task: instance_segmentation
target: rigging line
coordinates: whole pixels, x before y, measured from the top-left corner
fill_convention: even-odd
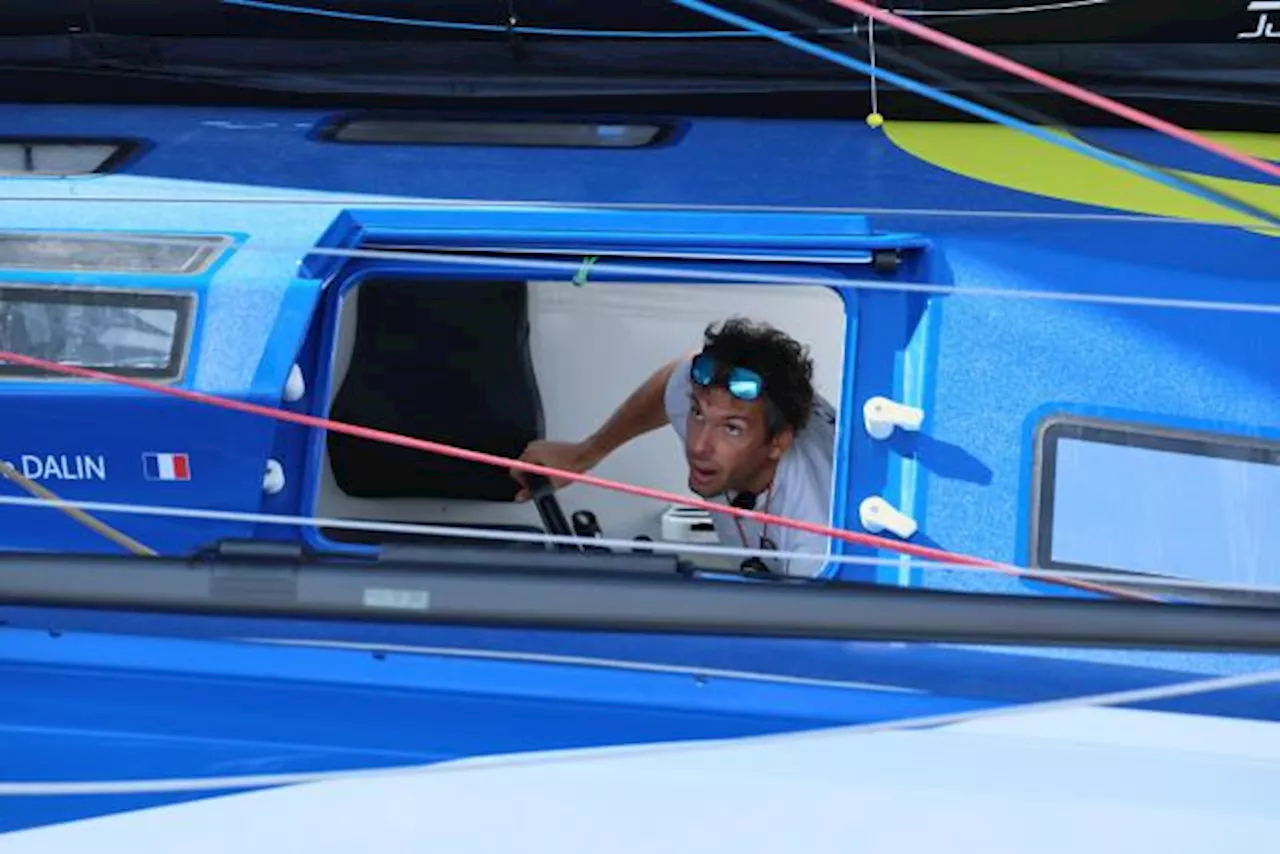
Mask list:
[[[1027,290],[978,286],[853,279],[778,273],[725,272],[693,268],[640,266],[598,260],[592,264],[593,273],[633,277],[643,280],[670,279],[706,283],[815,286],[836,289],[921,293],[951,296],[980,296],[1000,298],[1056,301],[1201,311],[1217,311],[1280,316],[1280,304],[1101,294],[1066,291]],[[426,262],[460,266],[513,269],[526,272],[532,270],[564,274],[568,280],[581,269],[581,261],[563,262],[524,258],[419,252],[400,252],[365,249],[317,249],[306,250],[305,255]],[[584,251],[589,255],[601,256],[599,248]]]
[[[697,665],[667,664],[635,659],[623,659],[470,647],[447,647],[297,638],[249,637],[230,637],[226,639],[235,642],[297,648],[333,649],[345,651],[395,653],[422,656],[570,666],[664,674],[697,678],[707,678],[859,691],[922,695],[926,690],[885,684],[718,668]]]
[[[878,85],[878,78],[873,74],[870,78],[871,111],[874,116],[880,117]],[[874,69],[877,65],[875,30],[874,24],[871,24],[868,29],[869,56],[871,67]]]
[[[936,84],[969,94],[992,109],[997,109],[1018,117],[1027,123],[1054,127],[1066,131],[1064,123],[997,93],[988,91],[981,86],[956,75],[943,71],[887,45],[876,46],[876,22],[868,21],[866,39],[859,38],[857,26],[840,30],[838,34],[841,41],[866,52],[873,68],[877,65],[877,55],[900,67],[904,67],[933,80]],[[830,28],[830,22],[811,14],[800,10],[781,0],[746,0],[751,4],[772,14],[789,18],[811,29]],[[874,86],[877,76],[870,75]]]
[[[658,552],[740,558],[814,559],[816,554],[747,547],[566,535],[408,522],[218,510],[165,505],[62,499],[39,499],[0,495],[0,506],[48,509],[71,507],[107,513],[254,524],[341,529],[346,530],[539,545],[595,546],[629,552]],[[1101,571],[1042,569],[1017,566],[1024,579],[1048,583],[1079,581],[1111,582],[1134,587],[1174,588],[1213,593],[1280,594],[1280,585],[1225,583],[1167,576]],[[986,566],[910,558],[829,554],[822,556],[826,563],[877,568],[905,568],[949,572],[997,572]],[[700,570],[708,574],[734,574],[734,571],[707,567]]]
[[[1074,303],[1270,315],[1280,314],[1280,303],[1262,303],[1047,290],[1035,290],[964,285],[843,278],[777,273],[728,272],[668,266],[660,268],[596,261],[591,268],[598,272],[648,280],[657,279],[706,283],[814,286],[840,290],[857,290],[1054,301]],[[304,259],[309,256],[439,263],[447,265],[509,268],[526,273],[531,270],[566,274],[570,278],[581,270],[581,263],[503,257],[527,255],[564,255],[597,256],[611,254],[597,247],[525,247],[521,246],[453,247],[425,244],[447,252],[408,251],[385,249],[307,247],[301,253]],[[839,257],[807,256],[743,256],[708,257],[704,259],[788,263],[838,263],[846,259]],[[703,260],[699,255],[653,252],[642,250],[620,250],[614,255],[632,257],[676,258],[692,261]],[[297,251],[297,247],[266,243],[250,243],[250,251],[261,253]],[[143,234],[137,238],[121,236],[122,241],[164,244],[172,238]],[[62,240],[82,239],[99,242],[103,237],[60,234]],[[184,246],[190,242],[179,236],[171,241]],[[464,253],[493,252],[498,255],[469,255]]]
[[[1028,124],[1055,129],[1065,136],[1078,137],[1068,123],[1017,102],[1013,99],[941,70],[887,46],[878,47],[875,40],[876,22],[868,20],[868,38],[858,38],[857,27],[838,32],[841,40],[867,52],[873,67],[877,66],[877,53],[903,70],[908,68],[918,75],[931,80],[940,88],[965,93],[976,102],[1018,118]],[[1249,213],[1262,221],[1273,219],[1271,213],[1233,194],[1212,186],[1199,178],[1132,157],[1113,147],[1101,144],[1095,140],[1088,143],[1095,149],[1120,158],[1130,159],[1162,174],[1170,181],[1179,181],[1189,188],[1194,187],[1205,197]],[[832,27],[829,21],[798,9],[781,0],[746,0],[751,4],[778,16],[789,18],[802,26],[815,30]],[[875,76],[870,79],[875,92]]]
[[[160,794],[164,793],[248,789],[335,781],[424,775],[482,773],[486,771],[564,765],[576,766],[686,754],[705,756],[726,751],[742,751],[743,739],[714,742],[679,741],[652,745],[631,745],[578,752],[518,753],[445,762],[314,772],[291,772],[213,777],[70,781],[0,781],[0,797],[54,797],[76,795]],[[970,721],[1092,707],[1150,702],[1241,688],[1258,687],[1280,681],[1280,669],[1256,673],[1199,679],[1162,686],[1005,705],[944,714],[753,736],[745,744],[762,746],[844,738],[851,734],[863,735],[961,725]]]
[[[883,23],[958,54],[1019,77],[1112,114],[1256,170],[1274,178],[1280,178],[1280,165],[1255,157],[1097,93],[1088,90],[922,24],[907,19],[862,0],[827,0],[837,5]]]
[[[621,276],[707,283],[814,286],[840,290],[860,290],[1054,301],[1075,303],[1271,315],[1280,314],[1280,304],[1080,292],[987,287],[983,286],[857,279],[776,273],[729,272],[668,266],[660,268],[595,261],[592,269]],[[580,271],[582,263],[513,258],[504,256],[539,255],[563,255],[598,256],[610,253],[597,247],[526,247],[522,246],[456,247],[423,244],[444,253],[413,250],[309,247],[302,251],[303,258],[310,256],[437,263],[447,265],[509,268],[523,272],[536,270],[573,275]],[[623,249],[612,254],[628,257],[676,258],[683,260],[724,260],[802,264],[838,263],[849,260],[838,256],[770,256],[766,255],[708,256]],[[110,238],[128,242],[189,245],[188,238],[152,235]],[[250,244],[251,252],[295,252],[297,247],[266,243]],[[99,235],[59,235],[60,240],[104,241]],[[496,255],[463,254],[493,251]]]
[[[1238,202],[1215,193],[1207,196],[1203,187],[1189,184],[1156,168],[1096,147],[1077,139],[1042,128],[882,68],[875,68],[844,54],[809,42],[701,0],[668,0],[681,6],[733,24],[765,34],[784,44],[859,72],[879,77],[899,87],[970,114],[1021,132],[1053,145],[1058,146],[1202,200],[1208,201],[1251,217],[1257,217],[1257,213],[1249,209],[1241,210]],[[1268,213],[1264,221],[1272,225],[1280,223],[1275,217]]]
[[[125,534],[90,515],[84,509],[68,505],[57,495],[45,487],[29,479],[8,462],[0,461],[0,475],[14,482],[34,496],[34,502],[48,506],[56,506],[74,520],[130,552],[140,556],[156,556],[157,552],[142,544]],[[1,495],[0,499],[9,498]]]
[[[497,24],[388,16],[258,0],[221,0],[222,4],[288,14],[456,32],[513,33],[524,35],[589,39],[708,40],[734,39],[745,40],[763,38],[757,34],[740,30],[612,30],[566,27],[547,27],[517,23]],[[979,8],[941,11],[913,10],[898,13],[908,16],[924,18],[941,17],[978,17],[1037,13],[1104,4],[1110,0],[1073,0],[1066,2],[995,9]],[[813,29],[807,32],[813,35],[831,35],[841,32],[841,28],[833,26]]]
[[[1280,682],[1280,668],[1256,673],[1210,678],[1165,686],[1160,686],[1035,702],[894,720],[878,721],[841,728],[840,731],[867,734],[961,725],[971,721],[1075,709],[1081,707],[1126,705],[1270,684]]]
[[[389,432],[162,384],[59,363],[0,350],[0,360],[56,373],[136,388],[219,408],[329,431],[486,465],[582,483],[664,502],[716,512],[780,527],[787,527],[856,544],[925,558],[987,567],[1016,577],[1024,574],[1019,568],[1003,563],[944,550],[746,509],[564,470]],[[1068,586],[1122,598],[1161,601],[1154,597],[1086,582],[1062,582]]]
[[[686,40],[745,39],[760,38],[758,35],[740,30],[697,30],[691,31],[669,30],[606,30],[583,28],[562,28],[517,24],[506,25],[388,16],[257,0],[221,0],[222,4],[298,15],[449,31],[503,33],[573,38]],[[1069,0],[1064,2],[993,9],[925,10],[903,10],[900,15],[923,18],[944,17],[979,17],[1028,14],[1106,4],[1110,0]],[[837,33],[839,28],[815,29],[812,34],[825,35]]]
[[[70,193],[62,195],[0,195],[0,202],[17,202],[139,204],[213,204],[393,208],[407,210],[446,208],[548,208],[562,210],[598,210],[687,211],[743,213],[782,213],[987,219],[991,218],[1034,221],[1201,226],[1251,230],[1280,234],[1280,226],[1246,226],[1236,221],[1139,214],[1052,212],[1004,210],[857,207],[847,206],[701,204],[673,202],[580,202],[542,199],[514,200],[406,196],[402,198],[333,195],[291,196],[234,196],[230,195],[144,196],[121,194],[95,196],[81,195],[73,184]]]
[[[904,17],[930,18],[937,17],[983,17],[999,15],[1018,15],[1057,11],[1108,4],[1111,0],[1066,0],[1061,2],[1000,8],[980,8],[949,10],[900,10],[895,13]]]
[[[1280,314],[1280,303],[1262,303],[1047,290],[1037,290],[964,285],[843,278],[784,273],[730,272],[673,266],[653,267],[596,260],[591,266],[594,272],[641,279],[744,284],[814,286],[838,290],[857,290],[1035,300],[1074,303],[1270,315]],[[511,269],[526,273],[532,270],[566,274],[569,279],[580,271],[582,263],[503,256],[548,255],[598,256],[611,254],[597,247],[545,247],[494,246],[486,247],[450,247],[448,252],[409,251],[382,249],[308,247],[301,252],[304,259],[311,256],[357,259],[427,262],[445,265]],[[265,243],[250,244],[253,253],[295,252],[297,247]],[[840,257],[798,256],[786,258],[787,263],[839,263]],[[772,261],[783,262],[782,256],[743,256],[732,258],[712,258],[707,260]],[[629,257],[652,256],[661,260],[664,254],[642,250],[620,250],[614,254]],[[137,241],[164,244],[170,237],[143,235]],[[697,255],[664,255],[685,260],[698,261]],[[58,239],[72,240],[81,238],[67,234]],[[495,252],[491,255],[468,254],[464,252]],[[101,237],[85,236],[86,240],[101,241]],[[173,241],[185,246],[183,237]]]
[[[449,31],[480,32],[500,34],[513,33],[528,35],[571,38],[688,40],[743,39],[760,38],[756,35],[739,30],[698,30],[690,31],[668,30],[615,30],[545,27],[523,24],[493,24],[449,21],[434,19],[397,17],[271,2],[267,0],[220,0],[223,4],[298,15]]]

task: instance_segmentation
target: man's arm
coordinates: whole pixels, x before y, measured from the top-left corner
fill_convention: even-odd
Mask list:
[[[665,398],[666,388],[676,367],[684,362],[686,356],[663,365],[639,386],[615,411],[598,430],[580,442],[537,441],[530,443],[520,457],[522,461],[581,473],[590,470],[627,442],[666,425],[668,420]],[[531,496],[523,473],[513,469],[510,474],[522,486],[516,496],[517,501],[527,501]],[[568,482],[562,479],[552,479],[553,486],[558,489]]]
[[[666,425],[668,421],[665,399],[665,390],[674,370],[683,360],[677,359],[662,366],[634,391],[596,432],[579,444],[588,463],[586,468],[592,468],[622,446],[636,438]]]

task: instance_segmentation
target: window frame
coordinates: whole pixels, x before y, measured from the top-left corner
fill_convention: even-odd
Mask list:
[[[0,279],[0,298],[17,293],[19,302],[77,304],[122,308],[157,308],[175,311],[177,315],[167,363],[163,370],[139,367],[84,366],[89,369],[122,377],[141,379],[164,384],[180,383],[186,376],[199,299],[194,291],[144,288],[123,288],[71,285],[47,285]],[[62,381],[93,382],[82,378],[61,374],[30,366],[0,362],[0,381]]]
[[[543,116],[494,116],[419,114],[365,112],[340,115],[324,121],[314,131],[314,138],[324,142],[345,145],[381,145],[429,147],[500,148],[589,151],[638,151],[665,147],[673,143],[679,132],[678,124],[666,118],[626,118]],[[512,128],[525,125],[579,127],[608,125],[653,127],[654,133],[642,144],[612,145],[599,145],[572,143],[506,141],[491,139],[459,140],[405,139],[344,139],[340,137],[344,130],[360,122],[375,122],[464,126],[495,126]]]
[[[1053,559],[1053,519],[1058,441],[1067,439],[1197,456],[1229,461],[1259,463],[1280,466],[1280,440],[1231,434],[1200,428],[1178,427],[1128,420],[1058,414],[1043,419],[1037,427],[1033,445],[1033,460],[1029,498],[1028,563],[1031,568],[1071,572],[1095,572],[1153,578],[1181,578],[1170,574],[1074,563]]]
[[[197,244],[183,268],[169,268],[62,266],[27,264],[13,264],[0,258],[0,269],[27,272],[91,274],[95,275],[200,276],[210,271],[235,243],[230,236],[219,234],[154,233],[97,231],[78,232],[51,230],[18,230],[0,229],[0,242],[10,238],[26,238],[63,240],[72,243],[79,241],[90,243],[110,242],[123,244],[142,243],[168,240]]]
[[[108,174],[121,171],[124,166],[134,161],[150,146],[141,139],[126,137],[64,136],[45,134],[0,134],[0,145],[24,145],[95,146],[106,145],[115,146],[116,150],[92,171],[48,173],[42,172],[10,172],[0,171],[0,176],[12,179],[33,178],[66,178]]]

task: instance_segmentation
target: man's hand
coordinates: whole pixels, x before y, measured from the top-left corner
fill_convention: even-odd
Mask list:
[[[576,473],[584,473],[595,464],[587,446],[583,443],[560,442],[539,440],[530,443],[519,458],[521,461],[569,471]],[[532,496],[527,480],[527,474],[522,470],[511,469],[510,474],[521,486],[515,497],[516,502],[528,501]],[[550,478],[553,489],[559,489],[571,482],[563,478]]]

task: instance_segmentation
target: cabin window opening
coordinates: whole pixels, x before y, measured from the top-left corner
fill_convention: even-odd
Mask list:
[[[231,243],[229,238],[219,235],[114,234],[108,233],[76,234],[48,232],[0,232],[0,268],[28,270],[185,275],[196,275],[207,271]]]
[[[670,128],[660,123],[636,123],[564,121],[499,121],[378,117],[343,119],[323,131],[323,138],[336,142],[398,144],[634,149],[656,145],[667,138]]]
[[[703,284],[626,281],[583,287],[548,277],[477,281],[389,271],[366,272],[333,295],[326,415],[336,420],[417,436],[505,457],[518,457],[532,439],[578,442],[598,429],[633,390],[664,364],[701,346],[706,327],[736,316],[767,321],[812,349],[817,390],[839,412],[846,371],[855,351],[846,344],[850,326],[842,293],[824,286]],[[314,439],[321,454],[311,512],[318,516],[513,530],[534,535],[544,530],[536,504],[513,501],[518,486],[506,470],[334,433]],[[576,484],[556,494],[574,529],[627,540],[643,537],[668,544],[744,546],[736,528],[720,532],[707,511]],[[604,477],[691,496],[689,467],[677,429],[665,425],[618,448],[592,472]],[[434,542],[429,536],[324,529],[322,548]],[[702,568],[738,572],[744,557],[679,551]],[[744,525],[748,548],[759,548],[762,536],[774,543],[784,541],[778,531]],[[546,544],[510,543],[509,548],[543,551]],[[735,427],[719,415],[721,436],[733,436]],[[828,494],[825,522],[833,515]],[[824,409],[812,423],[829,418]]]
[[[67,176],[99,174],[115,171],[137,151],[137,143],[131,141],[94,139],[24,138],[0,137],[0,175],[47,176]]]
[[[1248,585],[1275,582],[1274,555],[1280,551],[1280,527],[1274,524],[1274,508],[1280,505],[1280,441],[1055,416],[1040,428],[1033,488],[1031,559],[1035,567],[1079,571],[1114,571]]]
[[[191,295],[183,294],[84,288],[44,287],[0,284],[0,349],[56,363],[105,371],[120,375],[163,381],[174,381],[182,375],[194,301]],[[21,365],[0,363],[0,377],[36,377],[58,379],[59,375]]]

